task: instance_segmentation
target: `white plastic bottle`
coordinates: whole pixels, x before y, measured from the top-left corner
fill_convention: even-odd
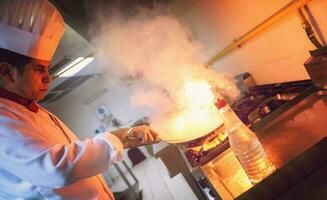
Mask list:
[[[223,119],[225,128],[227,132],[231,148],[234,153],[240,162],[248,177],[252,184],[256,184],[276,170],[273,163],[269,160],[260,142],[254,132],[249,129],[237,116],[226,102],[225,100],[219,99],[216,104]]]

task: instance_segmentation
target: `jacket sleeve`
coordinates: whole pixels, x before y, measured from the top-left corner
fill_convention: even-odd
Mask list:
[[[45,138],[40,136],[39,132],[29,124],[18,119],[13,116],[4,115],[0,114],[0,168],[4,169],[21,179],[29,182],[38,186],[57,188],[62,187],[83,178],[91,177],[100,173],[107,169],[112,163],[122,158],[123,145],[117,137],[109,133],[103,133],[97,136],[92,139],[88,139],[84,141],[77,141],[67,145],[54,143]]]

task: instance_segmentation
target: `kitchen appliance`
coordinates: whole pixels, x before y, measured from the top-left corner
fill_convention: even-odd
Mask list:
[[[254,87],[249,89],[249,93],[233,105],[231,106],[240,119],[254,131],[258,131],[265,125],[273,119],[279,115],[286,111],[293,106],[303,99],[310,95],[316,91],[316,87],[311,80],[304,80],[300,81],[297,81],[281,83],[262,85]]]
[[[296,81],[256,86],[249,88],[246,94],[239,100],[232,105],[233,110],[244,123],[251,129],[256,132],[261,130],[276,118],[296,105],[300,102],[316,92],[317,92],[317,88],[311,80],[302,80],[300,81]],[[228,153],[230,150],[227,136],[222,125],[208,135],[186,143],[181,148],[190,166],[190,170],[208,200],[220,197],[215,189],[221,180],[215,179],[217,178],[207,179],[213,174],[212,170],[218,162],[213,160],[219,158],[225,160],[231,159],[230,163],[237,163],[237,159]],[[251,187],[250,183],[246,182],[247,180],[245,173],[236,175],[240,185],[238,186],[230,186],[237,191],[241,190],[244,191]],[[237,165],[229,164],[227,168],[231,169]],[[221,169],[226,168],[226,166],[222,166]]]
[[[322,89],[327,89],[327,47],[324,48],[315,50],[314,51],[310,51],[311,56],[304,64],[305,67],[312,81],[319,87],[324,88]]]
[[[232,105],[234,111],[242,121],[245,124],[253,131],[258,131],[275,118],[280,115],[299,102],[316,91],[316,87],[311,80],[303,80],[301,81],[297,81],[256,86],[249,89],[246,95]],[[223,125],[222,125],[210,133],[200,138],[187,142],[179,144],[191,166],[196,167],[201,166],[213,159],[229,148],[228,138]]]

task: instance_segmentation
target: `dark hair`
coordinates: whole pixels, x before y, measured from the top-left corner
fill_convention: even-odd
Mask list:
[[[16,68],[17,68],[18,73],[22,75],[24,72],[24,66],[33,61],[33,58],[28,57],[11,51],[4,49],[0,48],[0,63],[3,62],[7,63],[11,65]]]

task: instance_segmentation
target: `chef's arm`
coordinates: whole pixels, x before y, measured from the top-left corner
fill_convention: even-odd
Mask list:
[[[146,125],[141,125],[130,128],[124,128],[111,132],[120,139],[123,144],[124,148],[130,148],[148,144],[156,143],[159,142],[158,134],[148,126]]]
[[[90,177],[98,174],[107,169],[109,165],[122,157],[123,146],[119,138],[110,133],[105,133],[98,135],[92,139],[88,139],[84,141],[77,141],[67,145],[58,144],[56,141],[52,141],[48,138],[42,137],[39,132],[28,124],[19,120],[7,117],[0,114],[0,169],[3,169],[16,176],[35,185],[53,188],[59,188],[74,182],[80,179]]]

